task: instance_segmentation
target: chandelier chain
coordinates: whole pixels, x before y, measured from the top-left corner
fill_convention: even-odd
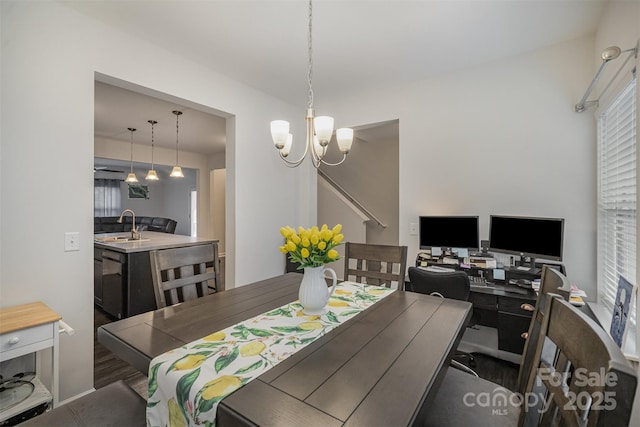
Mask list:
[[[130,130],[131,149],[130,158],[131,158],[130,163],[130,173],[133,173],[133,132],[137,129],[132,128],[128,128],[129,132]]]
[[[178,159],[178,150],[179,132],[179,114],[176,114],[176,166],[180,165],[179,164]]]
[[[309,98],[308,107],[309,109],[313,108],[313,96],[312,81],[313,63],[312,54],[313,56],[312,47],[312,2],[313,1],[309,0],[308,26],[308,89],[308,94]]]
[[[154,156],[153,158],[154,152],[154,127],[155,121],[152,120],[148,122],[150,122],[152,127],[151,130],[151,134],[152,150],[151,154],[152,166],[151,168],[153,171],[154,167]]]

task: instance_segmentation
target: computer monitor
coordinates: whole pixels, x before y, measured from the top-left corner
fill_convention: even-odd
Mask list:
[[[428,249],[432,247],[449,248],[464,248],[474,250],[478,250],[479,234],[479,225],[478,216],[419,216],[419,239],[420,249]]]
[[[489,242],[489,250],[495,252],[513,254],[531,258],[531,268],[535,267],[535,258],[562,261],[564,219],[552,218],[505,216],[491,215],[490,219]]]

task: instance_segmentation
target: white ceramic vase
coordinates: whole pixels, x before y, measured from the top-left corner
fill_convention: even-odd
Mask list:
[[[325,308],[329,300],[335,289],[337,281],[337,277],[335,271],[331,268],[324,266],[318,267],[308,267],[304,268],[304,273],[299,292],[299,300],[303,308],[303,313],[310,315],[319,315],[325,313]],[[329,288],[325,279],[325,272],[329,272],[333,280],[333,285]]]

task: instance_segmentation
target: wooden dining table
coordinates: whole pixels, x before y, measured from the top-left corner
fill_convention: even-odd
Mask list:
[[[294,354],[222,400],[218,406],[216,425],[331,426],[393,426],[418,425],[425,417],[471,315],[471,303],[441,298],[398,290]],[[121,320],[99,327],[97,333],[99,342],[146,375],[151,361],[154,357],[200,338],[296,300],[302,274],[289,273],[251,284]]]

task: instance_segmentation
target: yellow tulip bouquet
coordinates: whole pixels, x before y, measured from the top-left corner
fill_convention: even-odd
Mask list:
[[[341,224],[337,224],[333,229],[329,229],[325,223],[320,229],[316,226],[306,229],[302,227],[298,228],[297,233],[294,228],[287,226],[280,228],[280,232],[285,239],[285,244],[279,247],[280,251],[285,254],[289,254],[289,259],[295,263],[300,263],[299,270],[308,267],[319,267],[339,259],[339,254],[334,248],[342,243],[344,236],[340,233],[342,228]]]

